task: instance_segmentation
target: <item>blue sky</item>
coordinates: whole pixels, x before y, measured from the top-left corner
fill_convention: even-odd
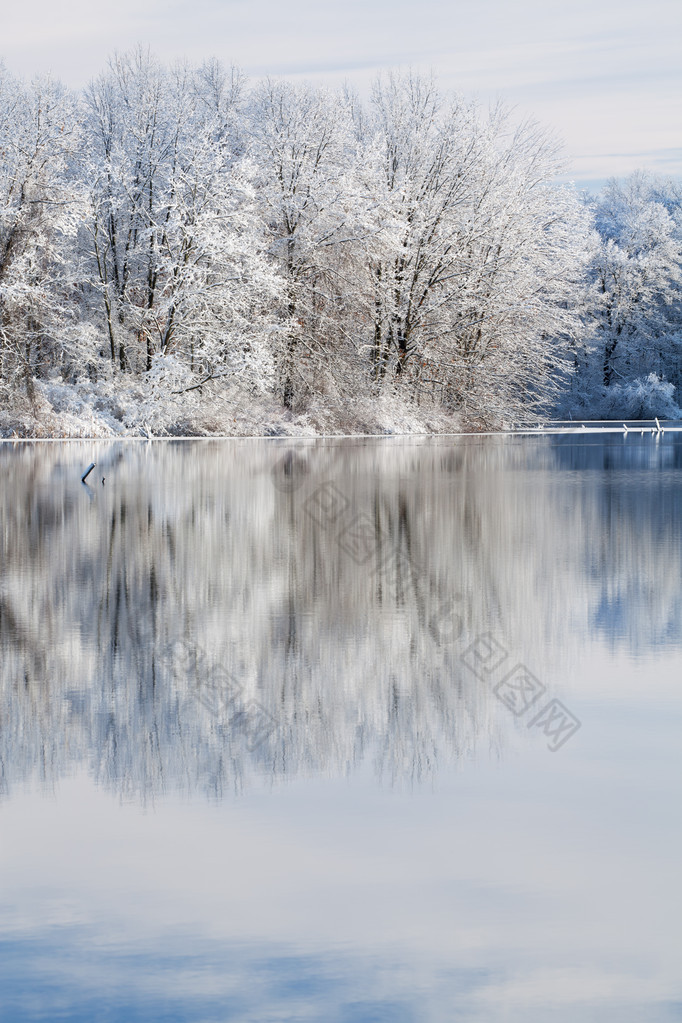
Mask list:
[[[644,167],[663,174],[682,175],[682,3],[678,0],[603,0],[598,5],[591,0],[449,0],[330,0],[142,0],[120,0],[115,4],[93,4],[92,0],[37,0],[4,10],[0,54],[11,71],[28,77],[48,70],[74,87],[82,85],[101,69],[110,53],[147,42],[162,59],[186,56],[194,62],[213,55],[238,64],[253,78],[269,73],[335,85],[347,78],[363,91],[379,69],[398,66],[434,70],[443,86],[476,95],[484,102],[499,97],[516,108],[519,117],[531,116],[552,127],[564,142],[574,181],[588,183]]]

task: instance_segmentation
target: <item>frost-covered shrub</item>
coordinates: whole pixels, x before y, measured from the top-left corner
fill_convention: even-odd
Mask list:
[[[604,389],[601,407],[598,418],[607,419],[624,419],[631,420],[660,418],[665,419],[682,419],[682,411],[675,401],[674,396],[675,388],[673,384],[661,379],[654,373],[650,373],[647,377],[635,379],[626,383],[613,385]]]
[[[190,369],[175,356],[158,354],[153,356],[151,369],[145,373],[135,389],[134,399],[127,404],[123,420],[124,426],[134,432],[165,434],[182,412],[186,412],[187,405],[194,405],[194,392],[184,390],[194,383]]]

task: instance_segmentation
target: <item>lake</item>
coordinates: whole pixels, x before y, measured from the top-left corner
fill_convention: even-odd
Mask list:
[[[332,1023],[463,1021],[645,1023],[682,1020],[681,816],[682,744],[682,434],[236,441],[2,443],[0,455],[0,1021],[322,1021]]]

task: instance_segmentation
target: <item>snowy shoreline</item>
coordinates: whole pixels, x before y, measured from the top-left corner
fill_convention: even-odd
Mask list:
[[[562,433],[612,432],[659,433],[682,430],[682,420],[670,415],[656,419],[650,414],[590,420],[537,419],[513,423],[491,414],[487,417],[459,416],[427,403],[401,402],[396,393],[379,395],[372,401],[360,397],[352,404],[311,402],[308,408],[296,414],[266,394],[233,387],[205,388],[206,394],[195,390],[175,396],[167,387],[141,388],[138,382],[123,384],[121,380],[67,383],[61,380],[35,381],[33,400],[16,398],[10,407],[0,408],[0,442],[85,440],[89,441],[269,439],[289,442],[326,439],[463,437],[468,436],[514,436]]]
[[[323,436],[356,436],[435,435],[482,431],[498,424],[454,415],[430,403],[401,402],[392,394],[369,400],[363,396],[352,403],[311,401],[305,409],[297,413],[287,409],[271,395],[234,385],[230,387],[205,386],[202,392],[195,390],[177,395],[163,382],[153,386],[113,379],[94,383],[82,379],[72,384],[59,380],[42,381],[35,379],[33,399],[17,395],[9,407],[0,408],[0,439],[151,439],[262,437],[315,438]]]

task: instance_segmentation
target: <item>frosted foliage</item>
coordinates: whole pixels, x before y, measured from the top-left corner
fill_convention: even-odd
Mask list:
[[[677,418],[682,359],[682,194],[678,182],[658,180],[639,172],[623,182],[612,181],[591,208],[599,240],[589,267],[595,291],[589,317],[594,329],[588,345],[585,341],[573,347],[576,372],[570,393],[564,398],[564,406],[580,416],[587,412],[590,418],[622,416],[639,408],[670,418]]]
[[[605,390],[602,406],[594,405],[600,419],[652,420],[656,418],[667,420],[678,420],[682,418],[682,412],[674,399],[675,387],[669,382],[661,381],[657,375],[652,373],[643,379],[639,378],[624,384],[615,384]]]
[[[560,414],[584,414],[623,402],[605,391],[651,375],[678,388],[682,326],[679,295],[682,193],[677,185],[638,175],[609,187],[592,203],[554,180],[563,167],[559,145],[548,132],[530,121],[518,125],[502,106],[485,111],[464,97],[442,94],[435,79],[411,73],[383,75],[363,102],[347,88],[336,92],[270,79],[248,85],[239,69],[219,63],[164,65],[141,47],[111,57],[105,70],[79,96],[46,79],[25,84],[0,69],[0,433],[7,434],[215,433],[426,432],[516,425]]]

